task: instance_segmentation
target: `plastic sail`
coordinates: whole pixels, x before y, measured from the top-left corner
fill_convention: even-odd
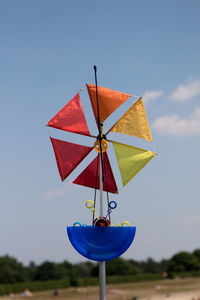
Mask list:
[[[64,141],[52,138],[50,138],[51,140],[55,155],[57,163],[57,164],[62,181],[63,180],[67,177],[90,152],[93,148],[94,147],[88,147],[76,144],[71,143]]]
[[[100,170],[99,172],[100,160],[98,155],[88,166],[73,182],[73,183],[96,189],[100,189]],[[113,193],[117,193],[118,191],[114,176],[112,171],[108,157],[106,152],[102,153],[103,159],[103,167],[104,177],[103,190],[106,191]],[[98,168],[98,173],[97,170],[97,166]]]
[[[109,131],[115,132],[119,132],[125,134],[130,135],[150,141],[152,141],[152,138],[147,119],[144,104],[141,97],[132,105],[129,109],[121,118]]]
[[[106,88],[98,86],[98,88],[99,110],[101,122],[104,122],[107,117],[113,112],[131,96],[130,94],[123,93]],[[97,112],[96,91],[96,85],[91,84],[87,84],[88,93],[90,98],[94,114],[97,122],[97,117],[98,113]]]
[[[78,92],[71,100],[49,121],[47,125],[51,127],[71,132],[85,135],[90,136],[89,130],[86,121],[79,94]]]
[[[124,187],[145,165],[157,154],[155,153],[150,151],[119,143],[115,142],[112,142],[114,148],[118,163],[123,185]]]

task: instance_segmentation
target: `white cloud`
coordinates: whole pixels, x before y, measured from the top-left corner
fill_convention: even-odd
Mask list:
[[[175,101],[184,102],[185,102],[196,96],[200,94],[200,80],[196,80],[186,85],[179,85],[175,91],[170,95],[170,98]]]
[[[58,198],[62,197],[64,195],[65,191],[64,189],[55,189],[57,190],[53,190],[45,192],[42,196],[43,199],[47,199]]]
[[[143,96],[144,101],[147,102],[147,101],[156,99],[164,94],[164,92],[162,91],[158,91],[154,90],[152,91],[146,91]]]
[[[159,133],[165,135],[176,135],[185,136],[196,135],[200,135],[200,107],[197,107],[188,119],[180,118],[177,114],[173,115],[165,116],[161,117],[154,121],[153,125],[152,123],[152,128]]]

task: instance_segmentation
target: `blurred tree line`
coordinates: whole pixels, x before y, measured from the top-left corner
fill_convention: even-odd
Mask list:
[[[98,264],[89,261],[76,264],[72,264],[67,261],[60,263],[46,261],[37,266],[33,261],[27,266],[25,266],[14,258],[7,255],[0,257],[0,284],[20,282],[30,282],[39,281],[58,280],[68,278],[71,284],[78,278],[93,277],[98,277]],[[107,275],[132,275],[148,273],[153,274],[158,274],[167,273],[170,278],[170,273],[200,271],[200,249],[196,249],[193,253],[185,252],[176,253],[170,260],[164,259],[159,262],[154,261],[151,257],[144,261],[136,261],[131,259],[127,260],[120,258],[106,262],[106,271]]]

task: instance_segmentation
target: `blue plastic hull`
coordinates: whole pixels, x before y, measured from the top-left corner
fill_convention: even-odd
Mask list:
[[[82,255],[87,258],[96,261],[106,261],[111,260],[118,257],[124,253],[128,249],[132,243],[136,232],[136,227],[102,227],[88,226],[84,227],[84,226],[79,227],[73,226],[71,227],[67,227],[67,231],[69,239],[74,248]]]

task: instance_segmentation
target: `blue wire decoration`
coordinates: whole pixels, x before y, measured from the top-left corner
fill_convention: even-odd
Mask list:
[[[67,227],[67,231],[69,239],[73,247],[82,255],[87,258],[91,260],[98,261],[106,261],[114,259],[118,257],[124,253],[128,249],[132,243],[135,236],[136,228],[132,226],[126,227],[119,227],[111,226],[107,227],[87,226],[71,226]]]
[[[117,203],[114,201],[110,201],[108,205],[108,209],[107,213],[106,218],[111,214],[112,210],[116,208],[117,207]]]

